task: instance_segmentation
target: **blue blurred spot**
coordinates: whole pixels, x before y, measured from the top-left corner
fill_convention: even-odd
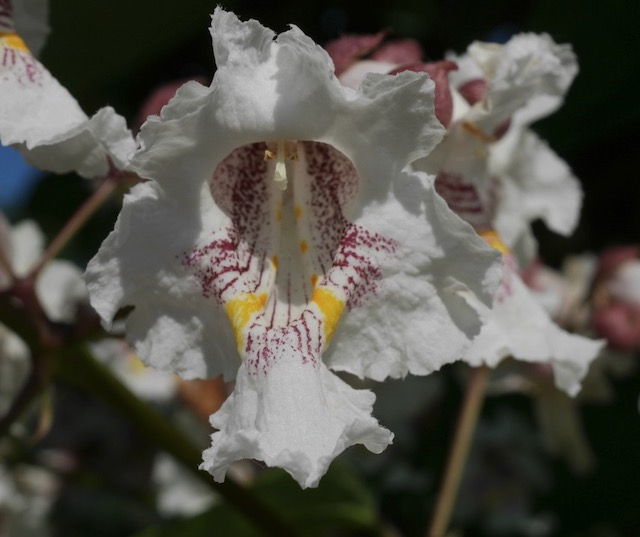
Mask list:
[[[498,25],[493,28],[488,34],[484,40],[488,42],[496,43],[500,44],[504,44],[512,38],[515,34],[519,32],[518,27],[511,23],[507,22]]]
[[[14,209],[22,205],[26,202],[38,181],[45,175],[42,172],[32,167],[25,162],[20,153],[11,148],[0,145],[0,209]]]

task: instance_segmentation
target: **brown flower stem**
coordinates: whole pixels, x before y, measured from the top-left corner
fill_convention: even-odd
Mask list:
[[[27,278],[34,280],[45,265],[51,260],[56,257],[101,205],[108,199],[122,180],[123,174],[120,172],[112,172],[107,176],[99,187],[81,206],[52,241],[38,262],[31,270]]]
[[[430,527],[426,535],[428,537],[444,537],[447,530],[470,447],[477,421],[484,397],[485,389],[490,370],[486,365],[475,369],[467,389],[459,417],[450,455],[438,495]]]
[[[0,246],[0,271],[3,271],[5,273],[9,280],[15,279],[15,275],[11,264],[8,259],[5,250]]]
[[[46,369],[46,360],[41,356],[32,356],[32,367],[27,378],[23,384],[5,415],[0,418],[0,439],[10,431],[11,427],[22,415],[33,402],[42,392],[48,381],[48,372]]]

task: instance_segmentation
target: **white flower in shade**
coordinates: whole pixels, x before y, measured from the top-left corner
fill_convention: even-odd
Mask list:
[[[561,105],[564,95],[577,72],[577,63],[569,46],[556,44],[546,35],[523,34],[516,36],[505,45],[476,42],[469,47],[468,53],[462,56],[450,55],[446,61],[422,63],[423,54],[418,44],[410,40],[382,44],[384,34],[368,36],[346,36],[328,44],[327,49],[334,59],[337,74],[344,85],[356,89],[367,72],[395,73],[407,70],[428,72],[436,84],[436,116],[451,131],[445,142],[420,165],[425,170],[436,174],[442,169],[474,176],[473,184],[491,193],[486,201],[495,213],[494,225],[504,243],[516,251],[519,257],[530,261],[535,253],[535,241],[529,227],[531,222],[540,217],[555,232],[568,236],[577,224],[582,196],[579,184],[567,165],[526,125],[549,114]]]
[[[508,356],[525,361],[551,363],[557,386],[574,396],[591,363],[604,343],[568,333],[553,323],[541,304],[533,297],[518,275],[518,265],[512,249],[525,250],[524,259],[531,256],[531,240],[522,249],[519,240],[530,237],[529,226],[531,219],[544,218],[553,230],[565,233],[571,232],[577,220],[581,196],[579,187],[565,164],[531,133],[523,129],[526,124],[556,109],[577,71],[575,58],[569,46],[556,44],[546,35],[520,34],[504,45],[473,43],[464,57],[452,58],[460,69],[449,72],[450,84],[454,91],[454,107],[452,123],[444,140],[430,155],[413,164],[417,168],[437,175],[436,188],[454,211],[472,225],[491,244],[503,253],[505,270],[502,284],[495,297],[493,308],[484,308],[485,325],[465,355],[465,360],[475,365],[483,363],[493,366]],[[502,144],[495,155],[491,156],[496,144]],[[508,240],[502,236],[503,229]]]
[[[597,341],[567,332],[554,323],[542,304],[525,285],[518,272],[518,263],[512,252],[501,240],[499,234],[492,229],[492,215],[483,204],[475,186],[458,175],[443,172],[438,175],[436,186],[451,208],[474,226],[487,242],[503,253],[504,270],[502,283],[494,298],[493,308],[477,305],[485,321],[481,331],[465,354],[463,359],[473,365],[486,364],[493,367],[505,358],[512,357],[521,361],[548,363],[552,366],[556,386],[573,396],[577,393],[591,363],[597,356],[604,344],[602,340]]]
[[[489,173],[497,183],[497,197],[495,211],[495,227],[504,242],[516,250],[522,262],[530,262],[534,257],[537,250],[530,226],[533,221],[540,219],[554,232],[567,236],[573,232],[578,222],[582,201],[582,191],[579,183],[566,163],[541,139],[532,130],[512,125],[505,135],[490,147],[488,163]]]
[[[510,356],[523,361],[548,363],[552,367],[556,386],[573,396],[577,394],[591,363],[597,356],[604,345],[602,340],[594,340],[566,332],[552,321],[543,306],[524,284],[516,271],[515,260],[511,254],[505,253],[505,272],[503,284],[495,298],[493,308],[485,310],[486,323],[463,358],[473,365],[486,364],[494,368],[502,359]]]
[[[521,260],[528,262],[535,256],[535,240],[530,230],[530,223],[540,217],[554,232],[569,236],[578,222],[582,196],[580,185],[569,168],[543,141],[528,128],[529,124],[555,111],[562,103],[565,95],[578,70],[576,59],[569,45],[557,45],[548,35],[518,34],[504,45],[476,42],[469,47],[466,55],[448,58],[458,64],[458,70],[449,72],[449,80],[454,96],[454,116],[450,134],[422,166],[428,169],[461,174],[477,187],[483,202],[494,213],[493,225],[506,245],[515,250]]]
[[[32,166],[60,173],[74,170],[81,175],[88,177],[102,176],[108,174],[110,162],[118,168],[124,168],[129,156],[135,150],[135,144],[124,119],[109,107],[101,108],[91,119],[83,112],[78,103],[69,93],[31,53],[17,32],[11,0],[1,0],[0,6],[0,141],[2,145],[15,147]],[[25,13],[32,17],[23,24],[28,32],[35,28],[34,15],[47,15],[39,3],[21,2],[16,4],[15,16]]]
[[[241,22],[232,14],[217,8],[212,19],[213,47],[218,70],[209,88],[192,81],[182,87],[158,117],[151,117],[141,129],[139,150],[130,162],[135,172],[150,180],[131,189],[115,228],[88,267],[86,276],[92,303],[108,325],[121,306],[135,306],[127,318],[127,335],[144,361],[158,368],[174,371],[187,378],[218,376],[236,380],[235,391],[210,421],[217,429],[201,466],[221,481],[232,461],[251,457],[286,469],[302,486],[315,486],[333,458],[350,445],[360,443],[378,453],[391,442],[392,435],[370,416],[374,397],[370,391],[353,389],[329,370],[340,370],[376,379],[413,373],[426,374],[457,358],[479,328],[478,315],[462,297],[475,292],[487,304],[499,276],[495,255],[435,194],[425,175],[401,171],[409,162],[426,154],[441,138],[443,132],[433,113],[433,85],[424,74],[406,73],[393,77],[376,74],[365,79],[359,92],[343,87],[333,75],[333,67],[326,53],[295,27],[278,36],[255,21]]]
[[[171,457],[163,453],[159,453],[155,461],[152,472],[152,479],[156,492],[157,503],[159,512],[166,516],[196,516],[213,506],[217,501],[217,496],[211,492],[210,488],[201,481],[195,478],[192,473],[179,464]]]

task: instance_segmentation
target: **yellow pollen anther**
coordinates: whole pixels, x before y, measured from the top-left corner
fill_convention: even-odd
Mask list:
[[[312,300],[318,307],[323,315],[325,336],[326,343],[329,343],[344,310],[345,302],[335,295],[333,291],[323,288],[313,290]]]
[[[311,274],[310,280],[312,287],[315,287],[317,283],[319,278],[318,275],[314,274],[312,276]]]
[[[25,52],[30,53],[29,49],[19,35],[15,33],[0,33],[0,46],[4,46]]]
[[[304,240],[302,240],[299,245],[299,246],[301,253],[306,253],[308,249],[308,243]]]
[[[296,221],[299,220],[302,214],[302,209],[300,206],[296,206],[294,209],[294,217]]]
[[[493,230],[491,230],[484,232],[480,233],[480,235],[490,246],[504,254],[508,254],[511,252],[510,248],[503,243],[499,236],[497,232]]]
[[[271,260],[272,260],[272,263],[277,270],[279,263],[279,259],[277,255],[274,255]]]
[[[226,303],[225,308],[227,315],[231,322],[239,351],[242,347],[244,342],[244,329],[249,322],[253,317],[264,309],[268,297],[266,293],[258,295],[251,293],[244,293]]]

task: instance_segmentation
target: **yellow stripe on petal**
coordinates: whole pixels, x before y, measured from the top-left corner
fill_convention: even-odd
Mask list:
[[[30,53],[28,48],[22,39],[18,34],[14,33],[0,33],[0,46],[3,46],[29,53]]]
[[[471,122],[462,122],[462,128],[466,131],[475,136],[485,143],[492,143],[497,140],[496,136],[492,135],[486,133],[475,124]]]
[[[508,254],[511,252],[510,248],[503,243],[500,237],[496,231],[491,230],[484,232],[480,233],[480,235],[490,246],[504,254]]]
[[[334,292],[326,288],[314,289],[312,297],[312,301],[318,306],[323,316],[325,336],[326,343],[328,344],[336,328],[342,314],[344,310],[345,304],[343,300],[336,296]]]
[[[268,296],[264,293],[259,295],[249,293],[238,296],[226,303],[225,308],[233,328],[239,350],[242,348],[244,341],[244,329],[252,318],[263,310],[266,304]]]

